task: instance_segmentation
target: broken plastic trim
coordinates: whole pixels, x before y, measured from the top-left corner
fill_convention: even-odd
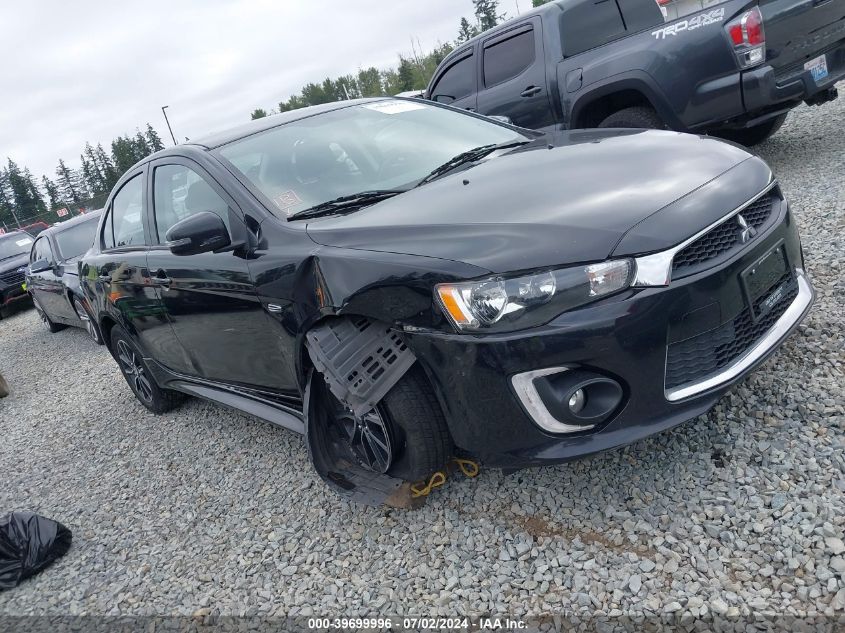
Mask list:
[[[415,356],[406,346],[400,334],[385,323],[373,321],[363,317],[331,318],[306,333],[306,346],[315,367],[324,377],[331,392],[359,418],[374,408],[379,401],[390,391],[415,362]]]

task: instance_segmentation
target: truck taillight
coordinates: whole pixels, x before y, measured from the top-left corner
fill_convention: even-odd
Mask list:
[[[734,47],[740,67],[747,68],[757,65],[765,61],[766,54],[765,41],[765,33],[762,14],[759,8],[755,6],[727,24],[725,28]]]

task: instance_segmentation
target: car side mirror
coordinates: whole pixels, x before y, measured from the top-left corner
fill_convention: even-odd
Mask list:
[[[44,272],[52,268],[52,264],[48,260],[44,259],[40,259],[35,261],[30,264],[30,272],[34,274]]]
[[[231,238],[223,221],[216,213],[205,211],[190,216],[172,226],[166,233],[166,245],[174,255],[184,256],[216,251],[230,246]]]
[[[492,119],[498,122],[510,125],[513,125],[512,121],[509,117],[502,115],[490,115],[488,118]]]

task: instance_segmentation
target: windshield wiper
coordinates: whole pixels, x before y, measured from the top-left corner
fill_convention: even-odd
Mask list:
[[[340,214],[352,212],[405,192],[405,190],[378,190],[366,191],[344,196],[325,202],[288,216],[288,221]]]
[[[463,165],[478,161],[492,153],[499,150],[513,148],[521,146],[530,141],[512,141],[507,143],[485,145],[468,150],[450,159],[450,160],[436,168],[419,182],[416,186],[420,186],[428,183]]]

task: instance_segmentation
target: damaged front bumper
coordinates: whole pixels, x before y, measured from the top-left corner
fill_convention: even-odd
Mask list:
[[[752,248],[723,265],[671,283],[668,287],[637,289],[565,314],[543,327],[511,334],[477,336],[414,331],[406,332],[406,341],[435,387],[456,445],[481,459],[486,466],[512,469],[563,462],[631,443],[706,413],[731,386],[766,360],[796,328],[811,308],[815,294],[805,272],[795,221],[786,213],[781,222]],[[768,319],[751,320],[740,277],[767,252],[783,247],[792,274]],[[605,389],[607,408],[594,418],[568,415],[565,407],[577,404],[574,391],[580,386],[601,382],[619,387]],[[717,370],[701,373],[696,362],[730,352],[730,362],[719,365]]]

